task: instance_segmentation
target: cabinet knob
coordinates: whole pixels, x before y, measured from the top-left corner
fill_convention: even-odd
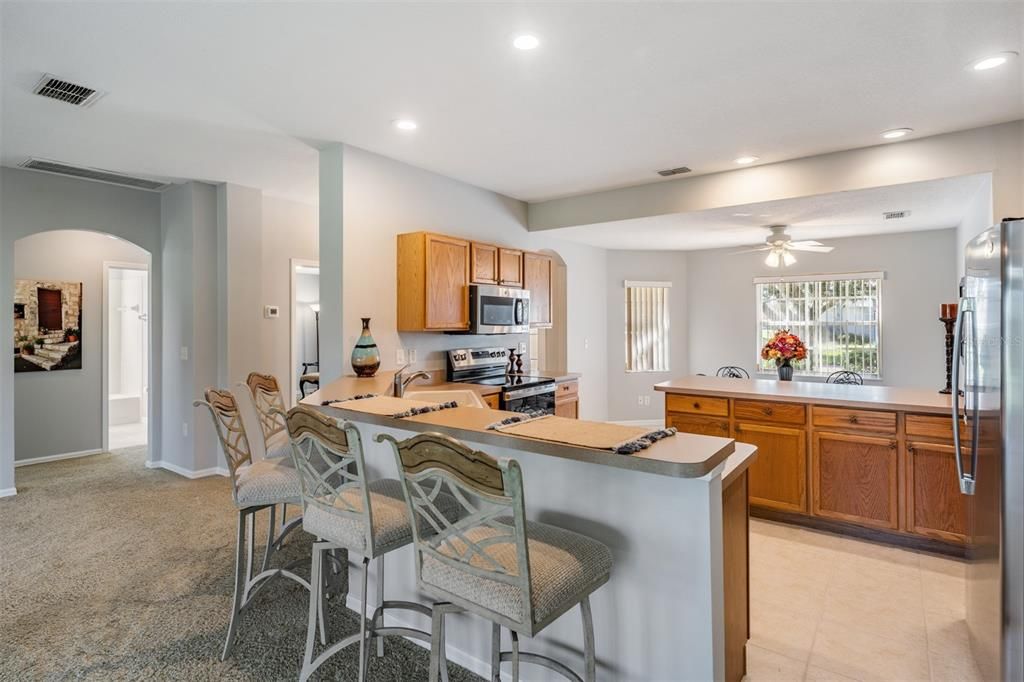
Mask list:
[[[773,409],[769,407],[763,408],[764,415],[771,416],[773,413]]]
[[[899,446],[898,445],[897,441],[890,441],[889,446],[890,449],[895,449]]]
[[[850,424],[857,424],[858,422],[858,417],[855,415],[850,415],[849,420]]]
[[[694,402],[693,405],[694,409],[699,409],[700,407],[700,403],[698,402]]]

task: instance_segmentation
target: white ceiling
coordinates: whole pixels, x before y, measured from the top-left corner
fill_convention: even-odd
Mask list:
[[[1004,50],[1024,51],[1024,2],[483,3],[402,3],[2,2],[2,162],[13,166],[31,155],[130,173],[239,183],[305,201],[316,202],[316,145],[342,141],[529,201],[657,180],[655,170],[687,164],[699,174],[727,169],[738,154],[754,154],[769,162],[880,143],[879,131],[908,125],[924,136],[1024,117],[1023,60],[980,74],[964,68],[977,57]],[[34,96],[29,91],[44,70],[110,92],[87,111]],[[512,49],[511,38],[523,30],[537,34],[543,44],[531,53]],[[417,119],[420,130],[404,135],[390,125],[398,116]]]
[[[979,191],[990,191],[991,176],[982,174],[843,192],[605,223],[545,231],[561,238],[614,250],[692,250],[762,244],[769,233],[765,226],[773,224],[789,225],[787,232],[794,240],[813,239],[825,242],[835,238],[950,228],[958,226]],[[883,220],[883,211],[910,210],[909,218]]]

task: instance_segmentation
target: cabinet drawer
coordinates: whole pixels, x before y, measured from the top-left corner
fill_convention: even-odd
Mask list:
[[[905,427],[907,436],[933,438],[952,443],[953,437],[952,420],[950,416],[907,414],[905,418]],[[967,439],[971,437],[970,425],[964,424],[961,420],[961,437]]]
[[[729,413],[728,399],[703,396],[683,395],[668,394],[666,398],[666,412],[681,412],[693,414],[702,414],[726,417]]]
[[[805,406],[801,404],[765,401],[734,400],[734,417],[738,420],[750,420],[796,424],[804,424],[806,420],[806,413]]]
[[[880,411],[816,406],[812,406],[812,420],[815,427],[852,429],[884,433],[896,433],[896,413]]]
[[[666,417],[666,427],[676,427],[678,432],[729,438],[730,427],[728,419],[708,416],[674,413],[669,413]]]
[[[567,381],[556,385],[556,399],[565,396],[574,396],[578,395],[578,381]]]

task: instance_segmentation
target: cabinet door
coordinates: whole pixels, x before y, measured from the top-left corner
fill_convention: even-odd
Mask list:
[[[806,431],[801,429],[749,423],[736,423],[734,437],[738,441],[755,445],[758,449],[758,456],[749,469],[749,492],[751,504],[787,511],[807,513],[806,496]]]
[[[498,248],[491,245],[473,242],[471,246],[471,282],[478,284],[498,284],[498,274],[499,270],[498,259]]]
[[[887,529],[898,529],[898,444],[896,439],[824,432],[814,432],[812,458],[813,515]]]
[[[425,328],[434,330],[467,329],[469,325],[469,313],[468,290],[470,258],[470,246],[468,241],[437,235],[426,235],[426,295]]]
[[[499,398],[498,394],[492,394],[483,396],[483,400],[486,405],[491,409],[499,410]]]
[[[524,253],[519,250],[500,248],[498,257],[499,261],[499,284],[503,286],[516,287],[523,287],[523,259]]]
[[[960,493],[955,458],[955,448],[951,445],[917,442],[907,442],[907,528],[912,532],[947,541],[964,542],[967,531],[967,497]]]
[[[530,291],[530,321],[532,327],[550,327],[552,323],[551,310],[551,297],[552,263],[551,258],[542,254],[531,253],[527,252],[523,256],[524,287]]]
[[[718,418],[681,413],[669,412],[666,416],[666,426],[676,428],[679,432],[729,438],[729,421],[725,418]]]
[[[578,419],[578,399],[576,396],[569,398],[556,399],[555,406],[555,415],[557,416],[575,419]]]

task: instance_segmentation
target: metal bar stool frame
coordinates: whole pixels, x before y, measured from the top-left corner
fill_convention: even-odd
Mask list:
[[[589,595],[607,581],[607,576],[584,589],[577,599],[567,601],[538,621],[534,622],[522,472],[517,460],[496,459],[481,451],[476,451],[443,434],[427,432],[401,442],[386,433],[376,436],[377,442],[389,442],[393,447],[413,526],[417,573],[420,589],[441,600],[435,604],[432,626],[430,682],[436,682],[437,661],[445,660],[444,620],[447,613],[470,612],[485,617],[492,622],[491,681],[500,682],[500,663],[512,662],[512,681],[518,682],[520,663],[527,662],[548,668],[575,682],[593,682],[596,678],[596,660],[593,621]],[[522,594],[522,617],[515,619],[423,581],[423,563],[425,557],[473,575],[513,586]],[[584,644],[584,677],[580,676],[560,661],[542,655],[519,651],[519,634],[534,636],[577,604],[580,606]],[[446,520],[433,503],[445,486],[468,513],[453,523]],[[516,574],[509,572],[486,553],[487,547],[512,541],[516,548]],[[489,528],[495,532],[479,542],[467,536],[469,528]],[[511,631],[511,651],[500,651],[501,627]],[[423,528],[432,528],[436,535],[428,539],[421,532],[421,518]]]
[[[348,422],[340,422],[312,408],[300,405],[287,412],[286,422],[293,448],[293,455],[300,478],[304,518],[311,504],[333,514],[359,522],[362,526],[364,547],[354,547],[318,537],[312,548],[312,585],[322,584],[323,560],[325,553],[340,550],[362,555],[360,631],[331,644],[314,659],[315,633],[319,624],[323,645],[324,621],[322,599],[311,594],[306,642],[300,678],[302,682],[337,652],[355,643],[359,644],[359,682],[365,680],[369,654],[368,640],[375,639],[377,657],[384,656],[384,636],[401,636],[431,642],[431,633],[408,627],[383,625],[387,610],[401,609],[415,611],[434,620],[434,611],[429,607],[420,603],[384,599],[384,555],[400,547],[378,547],[373,524],[372,483],[367,480],[364,453],[358,428]],[[377,605],[367,626],[368,576],[370,561],[375,559],[377,578]],[[446,660],[442,657],[432,662],[439,670],[444,681],[448,680]]]

